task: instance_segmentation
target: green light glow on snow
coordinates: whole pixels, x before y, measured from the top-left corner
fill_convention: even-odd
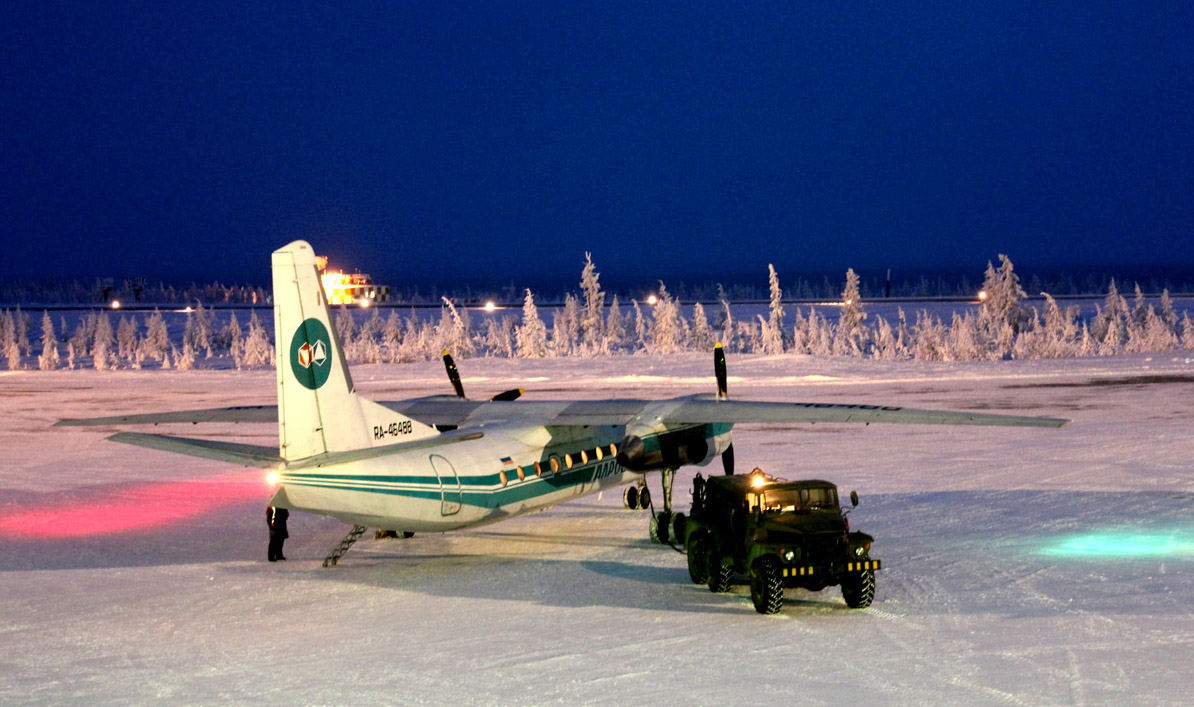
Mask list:
[[[1117,533],[1096,534],[1074,537],[1046,550],[1044,554],[1074,556],[1099,557],[1151,557],[1174,556],[1194,556],[1194,542],[1178,539],[1177,534],[1148,534],[1123,532]]]

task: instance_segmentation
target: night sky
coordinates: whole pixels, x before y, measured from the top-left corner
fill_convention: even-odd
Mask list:
[[[0,7],[0,278],[103,276],[268,282],[268,252],[301,237],[334,262],[387,282],[503,280],[557,273],[575,281],[588,249],[603,273],[660,277],[758,271],[764,284],[769,261],[782,272],[972,267],[976,276],[1001,251],[1023,266],[1194,262],[1194,3],[968,2],[776,3],[611,2],[479,3],[28,3],[9,0]]]

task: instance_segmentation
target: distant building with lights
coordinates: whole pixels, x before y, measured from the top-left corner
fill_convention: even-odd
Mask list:
[[[316,260],[326,298],[330,305],[352,305],[357,304],[364,307],[388,301],[390,290],[389,286],[375,284],[369,275],[360,273],[346,274],[342,272],[327,270],[327,256],[317,256]]]

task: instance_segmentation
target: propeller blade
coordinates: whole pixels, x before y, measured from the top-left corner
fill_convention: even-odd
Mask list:
[[[734,475],[734,448],[731,443],[721,454],[723,466],[726,475]]]
[[[463,388],[459,373],[455,363],[449,351],[445,350],[443,353],[443,359],[448,376],[458,397],[462,399],[466,397]]]
[[[519,388],[502,392],[492,397],[490,401],[512,401],[518,399],[525,392],[524,389]]]
[[[715,377],[716,377],[719,398],[724,399],[728,397],[727,384],[727,370],[724,349],[721,343],[716,343],[714,351]]]

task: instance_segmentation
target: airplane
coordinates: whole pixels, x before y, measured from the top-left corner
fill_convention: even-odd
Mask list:
[[[734,474],[733,425],[741,423],[888,423],[1060,427],[1070,422],[1064,419],[914,409],[866,404],[764,402],[729,399],[724,351],[719,343],[714,351],[716,393],[653,400],[536,401],[523,399],[519,388],[483,401],[466,399],[453,358],[445,352],[444,360],[455,394],[377,403],[357,394],[318,274],[314,250],[306,241],[295,241],[272,253],[278,404],[143,414],[58,421],[61,427],[216,422],[277,423],[279,432],[278,448],[137,432],[120,432],[109,437],[111,441],[265,469],[276,486],[269,505],[334,517],[354,526],[324,561],[325,567],[335,564],[368,527],[402,533],[451,531],[492,523],[600,491],[624,486],[625,505],[651,510],[651,539],[666,542],[683,528],[682,515],[672,513],[671,490],[676,470],[685,465],[707,465],[720,455],[725,473]],[[662,473],[663,509],[656,512],[645,479],[652,472]]]

